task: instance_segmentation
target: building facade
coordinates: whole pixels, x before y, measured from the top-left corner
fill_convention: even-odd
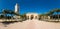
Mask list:
[[[39,19],[39,14],[37,13],[27,13],[26,15],[27,19]]]

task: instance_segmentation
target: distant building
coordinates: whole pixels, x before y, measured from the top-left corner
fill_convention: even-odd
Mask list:
[[[27,13],[26,15],[27,19],[38,19],[40,17],[38,15],[40,14],[36,13]]]

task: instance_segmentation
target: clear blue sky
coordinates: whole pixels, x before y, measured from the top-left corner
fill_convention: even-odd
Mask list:
[[[0,11],[2,11],[2,9],[7,9],[14,10],[14,7],[17,2],[20,6],[19,5],[20,9],[20,14],[23,14],[29,12],[35,12],[40,14],[43,13],[50,11],[52,9],[56,8],[60,8],[60,0],[0,0]]]

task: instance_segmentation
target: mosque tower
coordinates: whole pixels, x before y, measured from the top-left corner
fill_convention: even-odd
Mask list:
[[[16,3],[14,12],[17,14],[19,14],[19,5]],[[20,16],[15,15],[13,16],[15,19],[20,18]]]
[[[15,9],[15,13],[19,13],[19,6],[16,2]]]

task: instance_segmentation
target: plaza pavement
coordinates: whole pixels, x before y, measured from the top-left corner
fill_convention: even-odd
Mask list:
[[[12,23],[8,25],[5,27],[5,25],[1,23],[0,24],[0,29],[60,29],[60,23],[49,22],[37,20],[38,19],[35,19],[31,20],[27,20],[22,22],[18,22]]]

